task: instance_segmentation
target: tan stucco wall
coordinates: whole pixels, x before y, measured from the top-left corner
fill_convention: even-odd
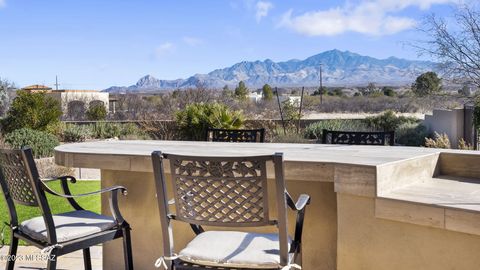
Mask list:
[[[160,223],[156,199],[153,174],[137,172],[102,170],[102,188],[114,185],[124,185],[128,190],[128,196],[120,198],[120,208],[126,219],[132,226],[132,241],[134,256],[134,263],[137,269],[153,269],[153,263],[161,254],[161,245]],[[336,264],[337,218],[337,208],[333,182],[287,181],[287,188],[293,197],[297,198],[300,193],[308,193],[312,198],[312,202],[307,210],[304,230],[303,261],[304,269],[333,270]],[[122,269],[123,265],[122,250],[122,243],[118,239],[104,245],[104,269]],[[188,225],[178,222],[174,222],[174,228],[175,248],[177,252],[190,240],[195,236]],[[293,237],[295,218],[294,213],[290,210],[289,223],[289,228]],[[102,212],[109,214],[108,198],[104,196],[102,200]],[[250,231],[275,232],[274,227],[246,229]],[[273,194],[270,195],[271,214],[275,216],[276,212]],[[274,184],[270,180],[268,184]]]
[[[338,270],[422,270],[469,270],[480,269],[480,258],[479,254],[480,246],[480,237],[478,236],[411,224],[380,219],[374,216],[375,203],[373,198],[362,197],[342,194],[337,194],[338,214],[338,251],[337,256]]]

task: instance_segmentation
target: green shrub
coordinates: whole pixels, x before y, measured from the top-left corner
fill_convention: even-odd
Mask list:
[[[17,96],[14,100],[6,116],[2,121],[2,128],[5,134],[17,129],[26,128],[43,131],[47,131],[51,125],[57,125],[60,120],[62,113],[59,101],[46,95],[47,94],[42,92],[36,93],[31,93],[23,91],[18,91]]]
[[[30,129],[26,128],[21,128],[23,129],[18,129],[10,133],[5,136],[5,141],[10,147],[18,149],[27,146],[31,147],[35,158],[49,157],[54,155],[54,148],[59,145],[59,141],[54,135],[44,132]]]
[[[394,131],[401,125],[407,123],[414,123],[418,122],[418,119],[412,117],[398,116],[391,110],[388,110],[383,113],[377,116],[367,117],[364,121],[365,123],[370,129],[378,131]]]
[[[369,129],[365,123],[361,120],[351,119],[331,119],[329,120],[323,120],[313,123],[309,125],[305,128],[304,133],[305,138],[311,139],[315,139],[320,140],[322,136],[323,129],[329,130],[340,131],[369,131]]]
[[[427,129],[424,125],[417,123],[406,123],[399,126],[395,131],[396,143],[406,146],[424,146],[425,138],[431,136]]]
[[[183,139],[192,140],[203,140],[207,127],[215,128],[238,129],[243,127],[244,117],[242,111],[232,111],[225,105],[217,103],[194,103],[187,106],[184,110],[177,112],[176,116],[176,120],[178,124],[180,133],[182,134]]]
[[[475,101],[474,118],[474,123],[476,128],[479,129],[480,129],[480,96],[478,97],[477,97]]]
[[[135,139],[133,138],[140,139],[138,138],[144,139],[148,139],[146,132],[142,131],[136,124],[132,123],[118,123],[102,122],[98,122],[92,126],[93,134],[92,138],[103,139],[111,138],[128,139]]]
[[[87,125],[77,125],[71,124],[66,126],[61,135],[62,141],[67,142],[82,142],[92,137],[93,133],[91,126]]]
[[[102,104],[92,104],[86,112],[86,116],[88,120],[93,121],[105,120],[107,115],[107,111],[105,107],[102,102]]]

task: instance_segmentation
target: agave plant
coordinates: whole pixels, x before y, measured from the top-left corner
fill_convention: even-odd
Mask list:
[[[176,114],[176,120],[181,133],[182,133],[183,139],[192,140],[202,140],[208,127],[213,128],[238,129],[243,127],[244,117],[242,111],[238,111],[230,110],[226,105],[217,103],[195,103],[187,106],[184,110],[180,111]]]

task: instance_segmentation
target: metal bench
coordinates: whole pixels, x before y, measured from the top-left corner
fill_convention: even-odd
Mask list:
[[[205,141],[222,142],[264,142],[265,133],[265,129],[261,128],[262,129],[240,129],[236,130],[228,129],[220,129],[208,128],[206,132]]]
[[[394,131],[386,132],[361,132],[343,131],[339,131],[323,130],[322,135],[322,144],[336,144],[359,145],[387,145],[394,146]]]

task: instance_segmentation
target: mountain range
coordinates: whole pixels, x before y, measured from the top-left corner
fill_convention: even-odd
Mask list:
[[[137,92],[149,92],[196,87],[200,84],[209,88],[222,88],[226,85],[234,88],[240,81],[244,81],[248,87],[260,87],[267,83],[272,86],[285,87],[308,86],[317,86],[319,82],[319,68],[322,64],[322,75],[324,86],[358,86],[365,85],[371,82],[382,85],[400,86],[412,83],[419,74],[428,71],[435,70],[436,66],[434,62],[409,60],[392,57],[385,59],[379,59],[347,51],[331,50],[300,60],[294,59],[283,62],[275,62],[269,59],[262,61],[244,61],[229,67],[215,70],[207,74],[196,74],[186,79],[166,80],[158,79],[150,75],[140,78],[136,84],[129,86],[113,86],[102,91],[114,93]]]

